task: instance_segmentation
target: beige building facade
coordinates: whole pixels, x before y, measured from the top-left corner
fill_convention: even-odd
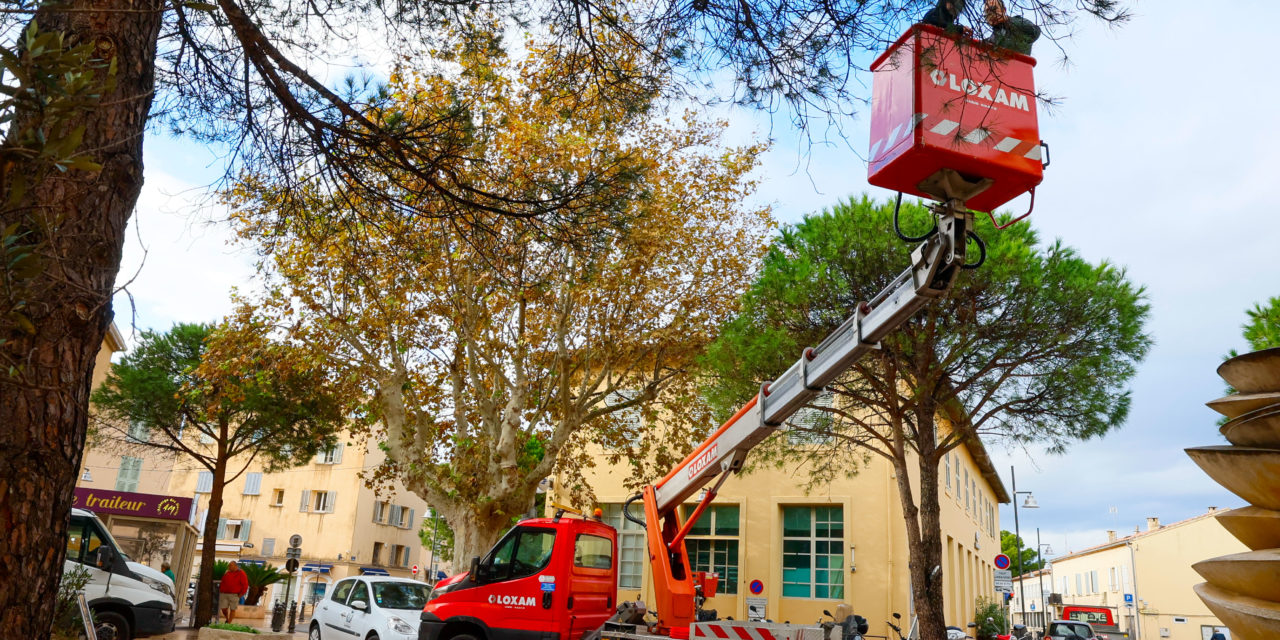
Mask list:
[[[1192,586],[1204,581],[1190,566],[1205,558],[1247,551],[1246,547],[1227,532],[1215,519],[1216,508],[1206,514],[1163,526],[1157,518],[1148,518],[1146,529],[1121,538],[1110,532],[1105,543],[1051,560],[1044,582],[1045,586],[1042,601],[1036,598],[1039,581],[1030,576],[1025,583],[1028,609],[1033,604],[1041,611],[1046,604],[1059,620],[1064,606],[1078,605],[1108,608],[1122,633],[1132,640],[1207,640],[1216,629],[1229,633],[1193,592]],[[1011,607],[1016,621],[1021,607],[1019,590],[1016,582]]]
[[[843,601],[869,620],[872,635],[892,635],[885,623],[895,611],[910,619],[908,552],[903,515],[891,464],[875,455],[853,478],[839,480],[819,491],[806,493],[804,475],[792,469],[763,468],[729,478],[686,541],[694,570],[714,571],[720,575],[719,593],[705,605],[724,617],[812,623]],[[950,453],[939,469],[947,623],[963,626],[972,620],[975,601],[981,596],[995,598],[992,561],[999,552],[998,505],[1010,499],[981,447],[976,451],[961,448]],[[639,599],[654,602],[643,529],[622,517],[621,506],[633,493],[622,484],[628,472],[602,463],[585,475],[604,511],[605,521],[619,530],[620,562],[618,601]],[[642,504],[632,504],[632,513],[642,519]],[[695,506],[691,503],[684,506],[686,515]]]

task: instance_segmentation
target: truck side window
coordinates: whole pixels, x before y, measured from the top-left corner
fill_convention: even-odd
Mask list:
[[[548,529],[522,528],[515,530],[502,540],[492,553],[488,562],[480,567],[479,577],[482,582],[488,582],[520,578],[535,574],[548,564],[554,547],[555,531]]]
[[[99,567],[99,556],[98,551],[104,543],[104,539],[96,527],[91,524],[87,523],[83,529],[84,535],[82,539],[82,562],[87,565],[102,568],[109,571],[111,567]]]
[[[574,560],[575,566],[580,567],[606,570],[612,568],[612,557],[613,545],[609,539],[593,535],[583,534],[578,536],[575,542],[575,549]]]
[[[81,562],[81,553],[84,546],[84,521],[73,518],[67,532],[66,560],[77,562]]]

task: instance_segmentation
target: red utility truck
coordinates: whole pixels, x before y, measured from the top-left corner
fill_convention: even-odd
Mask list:
[[[935,227],[921,238],[903,238],[918,243],[911,255],[911,265],[873,299],[858,304],[852,316],[818,346],[809,349],[775,381],[762,383],[759,393],[660,481],[646,487],[624,505],[623,516],[645,529],[656,610],[650,611],[643,602],[615,603],[618,565],[616,531],[582,515],[525,520],[512,529],[482,558],[474,558],[469,571],[439,583],[420,617],[419,640],[853,640],[866,632],[866,621],[841,605],[831,621],[818,626],[718,619],[700,605],[717,590],[717,576],[692,571],[683,541],[729,475],[739,471],[748,452],[775,431],[860,358],[932,300],[945,296],[961,269],[978,267],[986,256],[981,241],[973,243],[981,253],[975,262],[966,264],[966,244],[974,236],[974,215],[965,204],[971,198],[993,208],[1039,183],[1039,141],[1035,130],[1034,99],[1019,94],[1014,114],[1007,113],[1010,91],[1031,92],[1030,70],[1035,60],[1014,54],[991,55],[1000,69],[1011,68],[1005,85],[983,75],[981,85],[962,84],[961,100],[939,98],[929,104],[955,124],[971,134],[940,144],[918,132],[921,96],[941,81],[924,82],[940,58],[957,70],[965,59],[954,51],[980,51],[985,45],[971,41],[958,49],[955,35],[916,26],[890,50],[905,52],[877,62],[872,129],[881,133],[872,154],[872,183],[939,200],[931,206]],[[682,519],[679,507],[706,487],[706,492],[687,520]],[[909,60],[916,66],[903,75],[885,60]],[[643,501],[643,512],[632,513],[631,504]],[[996,91],[990,103],[979,100],[987,91]],[[891,121],[904,113],[908,124]]]

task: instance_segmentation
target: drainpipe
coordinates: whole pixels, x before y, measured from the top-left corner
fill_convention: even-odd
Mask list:
[[[1133,590],[1134,626],[1135,640],[1140,640],[1141,636],[1141,612],[1139,606],[1137,573],[1136,568],[1136,557],[1134,548],[1131,539],[1126,543],[1129,549],[1131,560],[1131,573],[1133,581]]]

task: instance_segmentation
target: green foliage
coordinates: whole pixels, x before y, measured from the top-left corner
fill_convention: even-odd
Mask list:
[[[961,274],[948,297],[925,309],[884,340],[883,349],[864,359],[832,388],[844,410],[830,428],[837,445],[876,445],[858,435],[889,428],[883,419],[853,420],[848,414],[897,408],[908,440],[936,435],[912,430],[923,426],[916,410],[925,405],[937,411],[959,400],[975,432],[998,435],[1017,442],[1041,441],[1060,452],[1073,440],[1099,437],[1126,419],[1131,401],[1125,386],[1152,343],[1143,328],[1149,312],[1143,289],[1128,282],[1124,270],[1105,262],[1093,265],[1059,242],[1042,246],[1031,226],[1022,222],[1000,232],[979,217],[977,232],[987,243],[988,257],[983,267]],[[785,371],[807,346],[816,345],[845,320],[860,301],[871,299],[908,265],[909,248],[892,233],[892,205],[875,203],[863,196],[781,229],[737,317],[727,326],[704,360],[714,379],[707,395],[724,415],[754,395],[759,383]],[[848,468],[823,447],[775,452],[784,465],[801,456],[822,479]],[[931,216],[922,206],[902,203],[903,226],[912,232],[926,228]],[[940,442],[945,449],[957,445],[961,435]]]
[[[248,606],[256,606],[266,587],[272,584],[285,581],[289,575],[281,572],[273,564],[260,565],[249,563],[239,565],[246,575],[249,587],[244,604]]]
[[[1243,327],[1243,334],[1253,351],[1271,348],[1280,347],[1280,295],[1269,299],[1266,304],[1256,304],[1253,309],[1247,311],[1249,319]]]
[[[454,531],[448,525],[444,518],[424,518],[418,534],[423,547],[431,551],[434,539],[436,558],[447,560],[453,556],[455,544],[455,538]],[[434,576],[427,575],[427,581],[434,582]],[[423,568],[423,573],[427,574],[428,568]]]
[[[92,395],[99,412],[98,426],[123,437],[129,425],[145,425],[150,438],[134,445],[166,450],[195,458],[211,469],[219,455],[228,460],[242,453],[255,452],[257,462],[272,470],[302,464],[333,443],[346,418],[346,401],[330,386],[324,369],[290,361],[289,346],[268,341],[243,341],[235,334],[246,330],[229,325],[177,324],[167,332],[143,331],[136,347],[112,368],[105,381]],[[203,448],[195,442],[202,434],[216,443]]]
[[[72,640],[83,636],[84,626],[78,603],[78,597],[91,577],[90,571],[80,566],[76,566],[62,575],[57,595],[51,635],[55,640]]]
[[[1011,532],[1002,530],[1000,534],[1001,540],[1001,553],[1009,557],[1011,561],[1010,569],[1014,577],[1039,570],[1044,567],[1044,561],[1035,550],[1026,548],[1022,539]],[[1020,566],[1018,560],[1021,555],[1021,564]]]
[[[220,622],[207,625],[207,628],[240,632],[252,634],[259,634],[260,631],[252,627],[241,624]]]
[[[212,574],[214,582],[220,581],[225,574],[229,567],[229,562],[224,560],[216,560],[213,564]],[[197,572],[194,579],[198,582],[201,576],[201,572]]]
[[[975,608],[973,621],[976,626],[974,633],[975,640],[995,640],[997,634],[1003,633],[1007,628],[1005,609],[998,601],[983,596],[977,599]]]

